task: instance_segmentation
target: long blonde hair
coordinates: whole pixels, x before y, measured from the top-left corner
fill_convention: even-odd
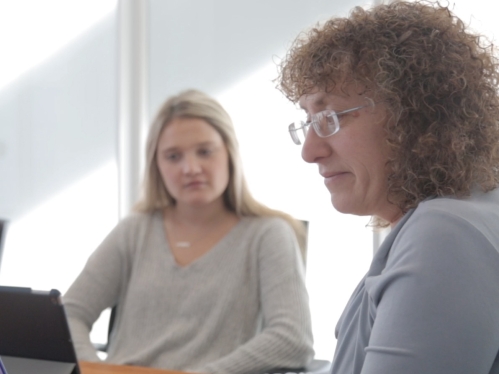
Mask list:
[[[134,208],[138,212],[150,212],[174,205],[175,201],[164,185],[156,161],[156,156],[158,141],[163,129],[175,118],[200,118],[210,124],[221,136],[227,149],[229,157],[229,182],[223,197],[226,208],[240,217],[252,216],[259,217],[279,217],[288,222],[295,231],[302,254],[305,261],[306,239],[305,228],[302,222],[298,221],[286,213],[271,209],[255,200],[249,191],[243,172],[238,143],[231,118],[221,105],[211,97],[199,91],[190,89],[169,98],[160,108],[150,128],[146,146],[146,165],[143,183],[143,195]]]

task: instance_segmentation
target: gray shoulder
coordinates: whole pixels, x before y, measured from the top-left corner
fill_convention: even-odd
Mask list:
[[[139,226],[146,223],[155,217],[159,216],[159,212],[148,213],[136,212],[132,212],[127,216],[120,221],[120,225],[121,224],[128,227],[133,226]]]
[[[486,193],[476,192],[469,197],[461,198],[447,197],[437,198],[420,203],[411,216],[404,225],[400,232],[403,237],[412,237],[421,244],[431,240],[432,243],[453,242],[466,238],[474,237],[477,243],[485,240],[498,250],[499,248],[499,193],[497,189]]]
[[[293,232],[292,228],[288,222],[282,218],[278,217],[245,217],[244,220],[246,224],[248,229],[252,230],[259,233],[272,232],[277,232],[286,233]]]
[[[145,213],[133,212],[121,220],[117,225],[113,231],[117,232],[121,235],[129,236],[130,235],[137,235],[135,234],[146,232],[151,225],[155,222],[162,219],[160,212]]]
[[[413,215],[415,219],[423,215],[426,220],[437,220],[439,225],[445,224],[441,219],[446,219],[459,220],[470,224],[479,228],[488,222],[496,222],[499,226],[499,188],[488,192],[482,192],[476,191],[469,196],[464,198],[448,197],[443,197],[425,201],[419,204]]]

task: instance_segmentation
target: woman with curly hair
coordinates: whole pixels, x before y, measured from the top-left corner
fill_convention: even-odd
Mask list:
[[[480,35],[473,33],[446,7],[436,3],[397,1],[365,10],[356,6],[347,18],[333,18],[298,37],[280,66],[279,88],[292,102],[298,102],[307,114],[307,121],[290,124],[289,129],[294,143],[303,144],[302,155],[305,161],[317,164],[335,208],[342,213],[372,216],[374,227],[391,226],[391,231],[374,256],[371,267],[354,292],[336,327],[337,345],[331,373],[394,374],[499,373],[499,66],[493,45]]]

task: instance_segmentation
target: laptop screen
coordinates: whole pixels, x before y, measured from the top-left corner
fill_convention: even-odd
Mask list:
[[[76,357],[59,291],[53,290],[47,292],[39,291],[34,291],[28,288],[6,287],[0,286],[0,303],[1,307],[0,320],[0,357],[8,374],[44,373],[59,374],[80,374]],[[31,368],[36,368],[33,372]]]

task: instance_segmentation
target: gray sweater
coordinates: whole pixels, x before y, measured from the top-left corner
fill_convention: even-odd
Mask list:
[[[415,210],[409,211],[389,235],[375,255],[370,269],[353,294],[337,326],[338,341],[332,370],[333,374],[499,374],[499,189],[486,193],[474,193],[469,199],[439,198],[422,202]]]
[[[210,373],[255,373],[275,367],[299,367],[308,363],[313,355],[310,313],[302,263],[294,234],[288,224],[277,218],[243,218],[214,248],[185,268],[177,265],[170,251],[163,226],[161,212],[150,214],[135,214],[121,221],[91,256],[82,272],[64,296],[64,303],[79,360],[96,361],[98,357],[89,339],[89,332],[94,322],[105,308],[118,304],[117,318],[108,351],[107,362]]]

